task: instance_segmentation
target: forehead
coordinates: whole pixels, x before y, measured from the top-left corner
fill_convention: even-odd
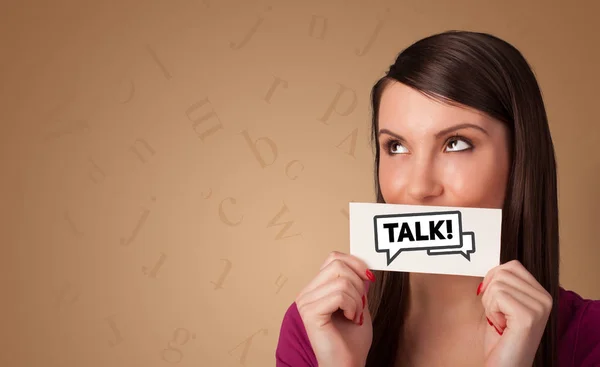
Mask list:
[[[393,131],[397,129],[426,131],[443,129],[458,123],[471,123],[488,127],[492,119],[480,112],[471,108],[446,104],[425,95],[399,82],[392,82],[386,86],[382,94],[379,109],[379,129],[385,128]]]

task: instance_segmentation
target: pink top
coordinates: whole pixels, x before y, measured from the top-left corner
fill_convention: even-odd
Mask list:
[[[592,300],[584,299],[576,293],[560,288],[559,302],[558,349],[559,367],[600,367],[600,300]],[[317,361],[295,303],[293,303],[288,309],[283,319],[278,343],[275,355],[277,367],[293,367],[318,366]]]

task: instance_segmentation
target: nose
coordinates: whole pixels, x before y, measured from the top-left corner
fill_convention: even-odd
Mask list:
[[[443,186],[439,179],[435,165],[430,159],[419,159],[421,160],[416,160],[411,168],[407,182],[406,192],[410,199],[417,204],[430,202],[441,195],[443,192]]]

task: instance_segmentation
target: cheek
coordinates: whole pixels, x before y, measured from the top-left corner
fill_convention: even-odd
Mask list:
[[[386,202],[392,202],[390,203],[398,202],[405,186],[407,181],[407,175],[402,172],[402,166],[388,157],[381,157],[379,165],[379,184],[381,192]]]
[[[474,207],[499,208],[503,206],[506,185],[507,167],[505,163],[498,160],[490,159],[483,159],[480,165],[476,160],[465,160],[453,162],[443,165],[441,179],[443,183],[445,194],[452,197],[452,201],[459,203],[459,206]]]

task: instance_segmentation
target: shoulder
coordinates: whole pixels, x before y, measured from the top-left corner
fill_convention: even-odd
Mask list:
[[[284,315],[280,330],[279,338],[276,350],[276,367],[291,366],[318,366],[317,361],[311,345],[302,320],[298,311],[295,301],[289,307]]]
[[[559,320],[559,351],[561,360],[566,364],[579,366],[596,365],[600,364],[600,300],[585,299],[578,294],[572,291],[560,288],[558,322]]]

